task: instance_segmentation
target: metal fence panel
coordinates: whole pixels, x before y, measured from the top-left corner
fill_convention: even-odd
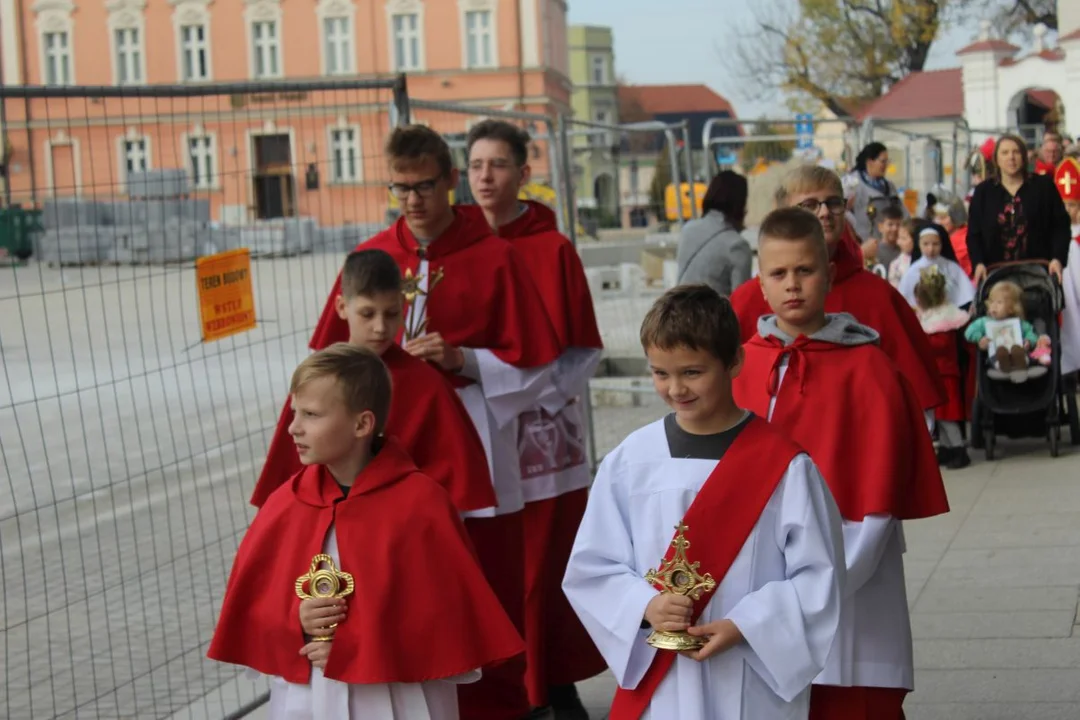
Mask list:
[[[0,271],[0,344],[4,377],[0,387],[0,573],[3,583],[3,656],[5,692],[0,711],[5,718],[90,717],[223,717],[255,697],[262,687],[238,678],[237,668],[205,660],[231,561],[254,511],[247,504],[295,364],[307,353],[306,343],[346,250],[386,224],[388,194],[382,148],[395,95],[402,113],[403,85],[397,81],[150,88],[0,88],[13,154],[11,201],[43,209],[45,230],[36,247],[37,262]],[[202,343],[192,258],[233,247],[251,247],[257,329],[212,343]]]

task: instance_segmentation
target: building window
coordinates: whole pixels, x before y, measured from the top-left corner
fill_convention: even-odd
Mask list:
[[[149,155],[147,147],[147,142],[145,138],[137,138],[133,139],[126,139],[123,143],[123,150],[125,162],[125,169],[128,174],[132,173],[145,172],[149,169]]]
[[[475,10],[465,12],[466,44],[467,51],[466,68],[486,68],[495,66],[493,42],[492,12],[488,10]]]
[[[210,79],[208,56],[207,27],[201,23],[193,25],[185,25],[180,28],[182,71],[182,81],[204,81]]]
[[[46,32],[43,36],[43,41],[45,60],[45,84],[53,86],[60,85],[68,85],[72,83],[69,35],[65,30],[57,32]]]
[[[251,24],[254,77],[258,79],[281,77],[280,50],[278,27],[277,21],[256,21]]]
[[[420,17],[417,13],[399,14],[393,16],[395,71],[415,71],[421,69],[420,54],[421,46],[420,29]]]
[[[114,38],[116,58],[116,77],[118,85],[137,84],[143,81],[141,69],[142,65],[142,54],[140,42],[140,34],[138,28],[121,28],[114,30]]]
[[[325,43],[325,72],[329,75],[339,75],[352,73],[352,34],[349,19],[344,17],[335,17],[323,19],[323,28]]]
[[[216,168],[216,143],[214,137],[210,135],[192,135],[187,137],[187,151],[193,186],[198,189],[209,189],[215,187],[217,183]]]
[[[591,76],[593,85],[608,85],[607,59],[602,56],[593,56],[592,61]]]
[[[359,131],[356,126],[331,128],[330,134],[331,181],[335,183],[355,183],[361,181]]]

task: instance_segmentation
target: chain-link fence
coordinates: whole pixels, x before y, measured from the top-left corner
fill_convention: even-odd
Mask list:
[[[42,216],[33,263],[0,271],[0,341],[4,378],[0,388],[0,572],[3,584],[3,718],[34,719],[54,717],[224,717],[254,698],[262,688],[238,676],[237,669],[204,659],[233,555],[253,512],[247,503],[293,369],[301,357],[344,252],[385,224],[389,207],[382,144],[395,116],[406,108],[403,80],[122,88],[0,87],[11,147],[10,201]],[[250,248],[256,329],[205,343],[193,259],[232,248]]]

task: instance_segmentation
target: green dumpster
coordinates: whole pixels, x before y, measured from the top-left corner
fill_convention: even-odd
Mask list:
[[[21,262],[26,261],[32,254],[36,235],[42,231],[40,210],[25,209],[19,206],[14,206],[0,209],[0,261],[15,259]]]

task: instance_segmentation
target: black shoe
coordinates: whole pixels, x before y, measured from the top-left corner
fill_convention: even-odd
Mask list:
[[[952,461],[956,454],[956,448],[954,448],[943,446],[939,446],[936,451],[936,455],[938,464],[940,466],[946,465]]]
[[[946,465],[946,468],[950,470],[956,470],[968,467],[971,463],[970,458],[965,448],[954,448],[955,453]]]
[[[581,700],[575,685],[570,684],[561,686],[553,686],[548,689],[549,702],[554,710],[554,717],[558,720],[589,720],[589,715]]]

